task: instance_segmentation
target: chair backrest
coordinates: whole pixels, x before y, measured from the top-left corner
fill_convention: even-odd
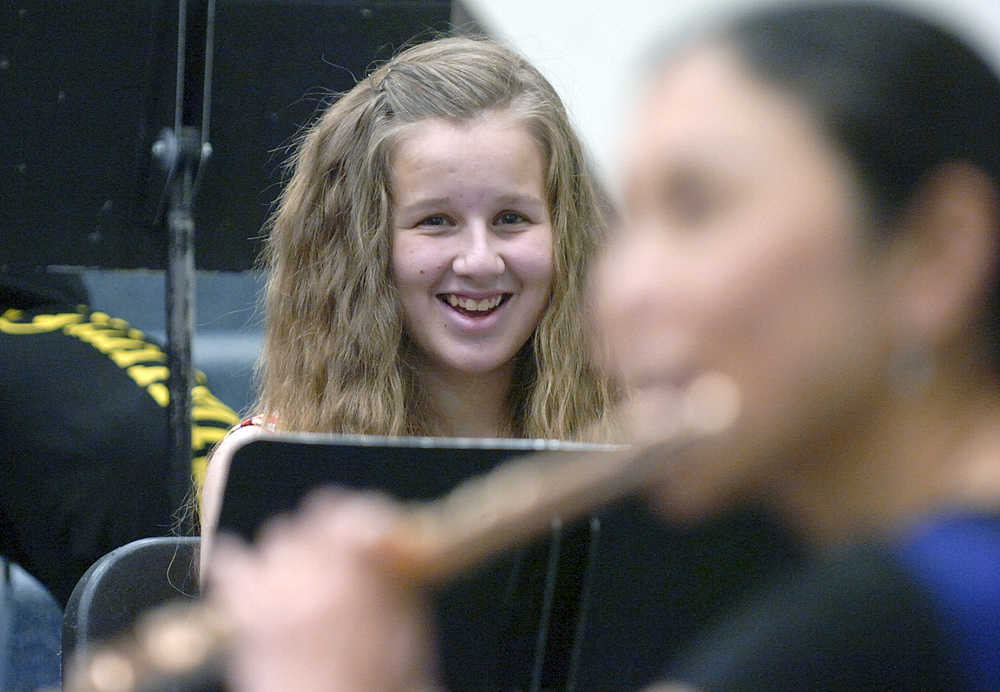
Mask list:
[[[198,581],[195,559],[201,540],[196,537],[156,537],[137,540],[116,549],[100,558],[89,568],[76,585],[65,608],[62,627],[63,667],[64,674],[76,653],[83,654],[95,644],[131,627],[142,613],[150,608],[174,599],[195,599],[198,595]]]

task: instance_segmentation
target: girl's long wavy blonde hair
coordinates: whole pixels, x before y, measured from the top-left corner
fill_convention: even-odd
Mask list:
[[[554,237],[554,274],[551,301],[529,342],[519,352],[510,396],[510,435],[551,438],[596,438],[616,393],[592,366],[588,354],[583,285],[587,268],[605,229],[604,217],[578,142],[559,97],[545,78],[521,57],[489,39],[444,38],[411,47],[384,64],[327,108],[306,132],[289,165],[293,172],[268,225],[269,235],[263,259],[269,275],[265,298],[266,336],[258,371],[260,390],[257,413],[276,418],[278,427],[288,430],[393,435],[434,435],[434,418],[409,356],[414,348],[403,328],[400,305],[390,278],[392,193],[390,169],[394,146],[408,125],[430,118],[465,121],[491,111],[510,112],[520,119],[538,142],[546,167],[545,184]]]

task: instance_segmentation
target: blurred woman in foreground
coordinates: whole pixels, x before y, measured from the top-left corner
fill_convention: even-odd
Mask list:
[[[641,421],[656,420],[654,403],[708,369],[728,374],[740,389],[744,413],[731,432],[668,464],[651,493],[667,515],[698,519],[742,499],[762,501],[816,549],[812,565],[740,606],[678,662],[663,661],[668,677],[705,689],[1000,689],[1000,312],[997,258],[1000,234],[1000,80],[958,40],[918,19],[884,8],[852,6],[786,8],[758,12],[674,49],[651,78],[625,151],[623,226],[594,275],[595,302],[609,367],[634,391]],[[379,567],[378,538],[393,525],[396,510],[389,504],[358,497],[325,498],[274,531],[254,554],[230,545],[218,555],[218,594],[243,628],[231,670],[240,689],[430,689],[437,685],[419,594]],[[635,435],[655,439],[657,428],[644,423]]]

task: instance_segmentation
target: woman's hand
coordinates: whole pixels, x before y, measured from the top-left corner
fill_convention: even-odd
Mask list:
[[[210,597],[218,601],[237,628],[228,667],[230,683],[240,692],[271,692],[294,689],[302,692],[375,690],[406,691],[437,689],[431,632],[427,625],[422,593],[387,571],[377,548],[396,522],[397,509],[385,498],[325,491],[311,498],[299,514],[274,520],[253,549],[220,536],[209,575]]]

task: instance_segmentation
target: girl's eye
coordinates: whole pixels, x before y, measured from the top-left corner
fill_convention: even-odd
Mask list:
[[[443,215],[432,215],[421,220],[418,225],[423,226],[444,226],[450,223],[449,219]]]
[[[503,212],[497,216],[495,223],[499,225],[513,225],[525,223],[527,220],[524,216],[516,212]]]

